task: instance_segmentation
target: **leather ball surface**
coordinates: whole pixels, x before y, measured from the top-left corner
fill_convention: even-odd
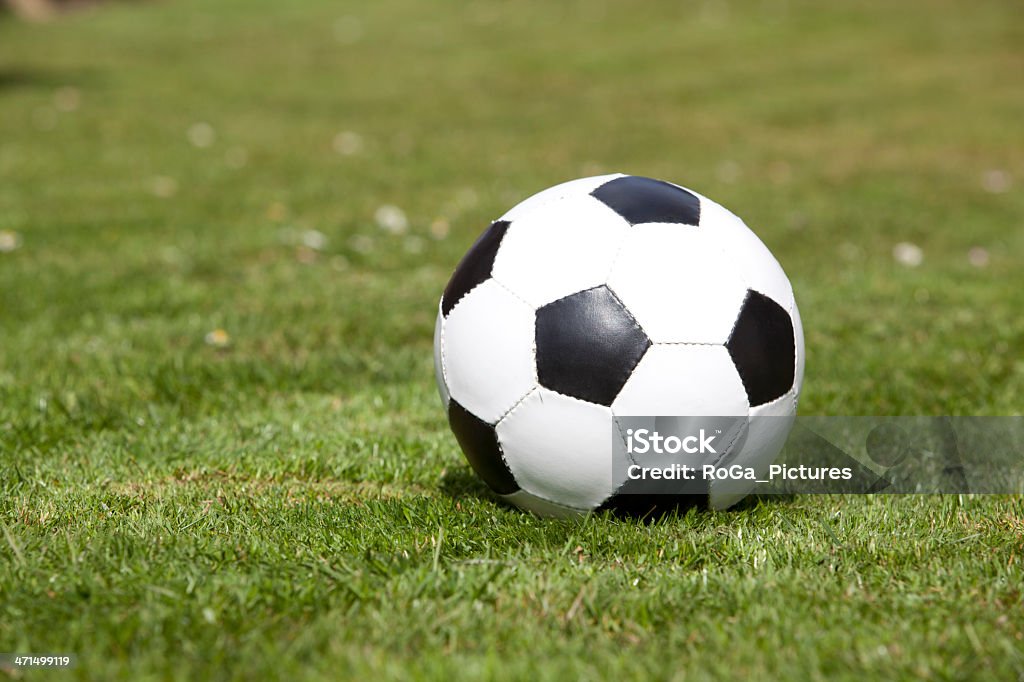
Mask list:
[[[745,439],[717,463],[767,469],[783,445],[792,419],[751,420],[757,416],[795,417],[804,364],[803,330],[790,282],[772,254],[742,220],[718,204],[686,188],[649,178],[615,174],[576,180],[548,188],[517,205],[485,230],[456,268],[440,300],[433,347],[437,384],[455,437],[474,470],[493,491],[508,502],[542,515],[564,516],[616,505],[624,481],[615,479],[613,457],[628,457],[623,443],[615,440],[617,419],[627,416],[733,415],[750,419]],[[705,491],[708,506],[729,507],[748,493],[748,484],[712,480]]]

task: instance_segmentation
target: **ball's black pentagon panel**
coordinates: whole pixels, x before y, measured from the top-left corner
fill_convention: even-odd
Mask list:
[[[649,178],[637,176],[626,176],[609,181],[591,192],[593,196],[615,211],[632,225],[655,222],[664,223],[675,223],[698,226],[700,218],[700,200],[696,195],[669,183]]]
[[[537,311],[536,344],[538,377],[541,385],[563,394],[602,405],[610,405],[651,343],[649,339],[623,305],[605,285],[571,295],[548,304]]]
[[[442,297],[442,314],[447,316],[461,298],[475,287],[489,278],[498,249],[510,223],[506,221],[496,221],[489,226],[460,261],[446,287]]]
[[[754,290],[749,290],[726,346],[736,366],[752,407],[766,403],[781,397],[793,387],[795,376],[795,341],[793,324],[788,312],[772,299]]]
[[[475,472],[495,492],[503,495],[513,493],[519,489],[513,475],[504,461],[494,427],[472,414],[455,400],[451,400],[449,404],[448,417],[451,428],[460,446]]]

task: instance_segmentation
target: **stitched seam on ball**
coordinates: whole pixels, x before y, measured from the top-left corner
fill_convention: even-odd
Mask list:
[[[636,330],[641,331],[648,340],[650,346],[652,342],[650,338],[640,325],[629,309],[626,305],[613,289],[605,284],[604,287],[607,288],[610,294],[621,307],[628,317]]]
[[[625,485],[628,480],[629,480],[627,475],[627,479],[622,481],[618,486],[614,488],[610,495],[603,500],[601,504],[605,504],[609,500],[616,496],[619,492]]]
[[[720,457],[713,461],[711,465],[716,468],[730,453],[730,449],[736,442],[744,431],[743,429],[739,429],[731,441],[727,445]],[[708,484],[708,490],[707,494],[709,501],[714,485],[714,479]],[[747,422],[748,430],[750,417],[748,410]]]
[[[797,387],[797,379],[800,378],[798,369],[800,364],[799,346],[796,342],[796,320],[795,313],[796,309],[795,294],[788,311],[794,336],[794,381],[791,390],[794,390],[797,396],[799,393],[799,387]],[[804,345],[806,349],[806,340],[804,340]],[[805,349],[804,355],[807,354]],[[802,328],[801,333],[802,336]]]
[[[657,346],[716,346],[723,347],[726,345],[721,342],[662,342],[660,341],[656,342],[652,341],[652,345]]]
[[[448,401],[446,401],[446,408],[450,404],[451,398],[451,391],[448,384],[447,371],[446,345],[445,340],[445,324],[447,320],[443,314],[440,301],[439,303],[438,312],[440,320],[440,330],[439,337],[441,361],[441,380],[444,386],[444,390],[448,395]]]
[[[537,365],[536,325],[536,307],[519,295],[508,286],[492,275],[491,279],[502,288],[515,298],[527,306],[531,312],[531,321],[534,328],[534,332],[531,336],[532,377],[535,388],[539,381]],[[502,415],[499,420],[504,417],[506,415]]]
[[[635,466],[639,464],[633,459],[629,452],[625,436],[621,430],[621,424],[619,424],[617,417],[613,414],[613,422],[614,422],[625,447],[625,451],[628,461],[632,462]],[[625,479],[614,488],[609,496],[604,499],[601,504],[603,504],[616,495],[625,485],[629,481],[628,474],[626,479]],[[613,459],[614,457],[614,447],[613,449]]]
[[[613,256],[604,280],[607,283],[622,252],[624,251],[626,243],[630,233],[631,224],[616,213],[617,217],[624,222],[626,222],[627,226]],[[595,198],[598,203],[604,204]]]
[[[565,394],[559,392],[552,389],[545,389],[552,393],[560,396],[589,406],[603,408],[608,410],[611,414],[613,422],[617,430],[620,430],[620,438],[621,436],[621,428],[619,425],[614,413],[609,406],[600,405]],[[573,507],[566,506],[550,500],[534,493],[527,491],[530,494],[556,505],[567,509],[584,512],[588,511],[592,511],[592,509],[581,509]],[[617,492],[618,488],[616,488],[610,495],[602,500],[601,504],[608,499]],[[537,386],[534,390],[535,392],[541,390],[541,387]],[[518,407],[519,403],[513,408]],[[613,457],[614,455],[614,448],[613,450]],[[501,418],[504,419],[504,416]],[[499,422],[501,421],[499,418]]]
[[[591,407],[595,407],[610,411],[614,419],[614,414],[612,411],[610,406],[596,403],[570,395],[558,391],[544,386],[538,386],[538,389],[543,388],[549,392],[554,394]]]
[[[564,300],[570,297],[586,292],[595,290],[602,287],[610,289],[605,282],[583,289],[568,293],[558,298],[548,302],[537,308],[538,309],[546,307]]]
[[[752,291],[756,291],[752,287],[748,287],[737,311],[728,335],[727,334],[725,345],[727,345],[736,329],[738,325],[739,320],[742,315],[745,305],[750,297]]]
[[[763,417],[759,417],[752,415],[748,415],[748,426],[751,419],[764,418],[773,419],[778,417],[767,416]],[[787,396],[785,395],[779,397],[776,401],[772,401],[763,405],[758,407],[763,407],[769,405],[773,402],[777,402],[782,401],[787,399]],[[793,403],[794,413],[796,408],[796,393],[788,398]],[[728,446],[725,454],[714,463],[715,466],[722,461],[728,452]],[[709,493],[714,484],[713,481],[710,487],[709,485]],[[733,442],[740,436],[739,432]],[[730,447],[732,444],[730,442]]]
[[[626,434],[622,431],[622,426],[618,418],[613,411],[612,417],[617,431],[625,447],[627,444]],[[639,464],[631,455],[626,446],[626,455],[628,460],[634,464]],[[622,416],[628,416],[627,414]]]
[[[515,409],[533,393],[538,390],[538,386],[534,386],[507,411],[493,423],[495,439],[497,443],[499,455],[505,468],[510,474],[516,485],[519,486],[519,482],[516,479],[515,474],[512,470],[505,456],[501,440],[497,432],[497,425],[509,414]],[[523,488],[519,487],[520,491]]]
[[[449,317],[455,312],[456,308],[464,302],[468,298],[471,293],[488,281],[489,280],[485,280],[477,284],[463,294],[452,306],[445,318]],[[442,305],[444,301],[444,298],[442,294]]]
[[[492,275],[490,279],[514,297],[532,310],[535,310],[535,306],[514,291],[507,285]]]
[[[620,305],[633,326],[633,328],[641,333],[648,342],[634,364],[623,373],[619,372],[619,377],[623,379],[620,383],[620,392],[632,375],[634,371],[646,355],[653,343],[649,336],[636,319],[625,304],[611,288],[606,285],[605,286],[615,301]]]
[[[500,423],[520,406],[523,402],[540,389],[540,386],[536,384],[528,391],[494,422],[495,429]]]

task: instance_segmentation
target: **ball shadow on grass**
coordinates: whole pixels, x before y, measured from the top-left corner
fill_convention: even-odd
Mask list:
[[[620,518],[638,521],[646,524],[681,517],[692,511],[699,513],[712,512],[706,495],[696,494],[659,494],[657,495],[634,495],[618,496],[601,506],[600,510],[608,510]],[[749,495],[723,512],[727,513],[751,511],[760,505],[777,505],[790,503],[796,497],[789,494],[783,495],[774,494],[770,495]]]
[[[598,508],[597,512],[607,511],[617,518],[635,521],[646,524],[683,516],[692,510],[699,512],[711,512],[706,494],[665,494],[649,495],[628,494],[616,495]],[[498,497],[479,479],[469,466],[444,470],[439,486],[442,493],[454,500],[470,498],[491,500],[507,508],[515,508]],[[740,512],[749,511],[760,505],[779,505],[791,503],[795,496],[790,494],[773,494],[769,495],[749,495],[730,508],[728,512]]]
[[[446,468],[442,474],[439,486],[442,493],[454,500],[468,498],[487,499],[502,502],[473,471],[468,465],[454,468]]]

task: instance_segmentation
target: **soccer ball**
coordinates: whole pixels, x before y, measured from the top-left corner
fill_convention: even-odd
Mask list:
[[[620,422],[627,416],[734,415],[745,419],[744,437],[714,457],[716,466],[740,465],[764,472],[782,448],[795,414],[803,376],[804,356],[802,327],[790,282],[772,254],[739,218],[715,202],[683,187],[649,178],[616,174],[574,180],[542,191],[520,203],[487,228],[458,265],[441,298],[433,341],[437,383],[454,435],[473,469],[496,494],[510,503],[544,516],[574,515],[623,502],[626,482],[612,460],[628,457]],[[729,507],[748,493],[754,482],[710,479],[699,495],[712,509]]]

